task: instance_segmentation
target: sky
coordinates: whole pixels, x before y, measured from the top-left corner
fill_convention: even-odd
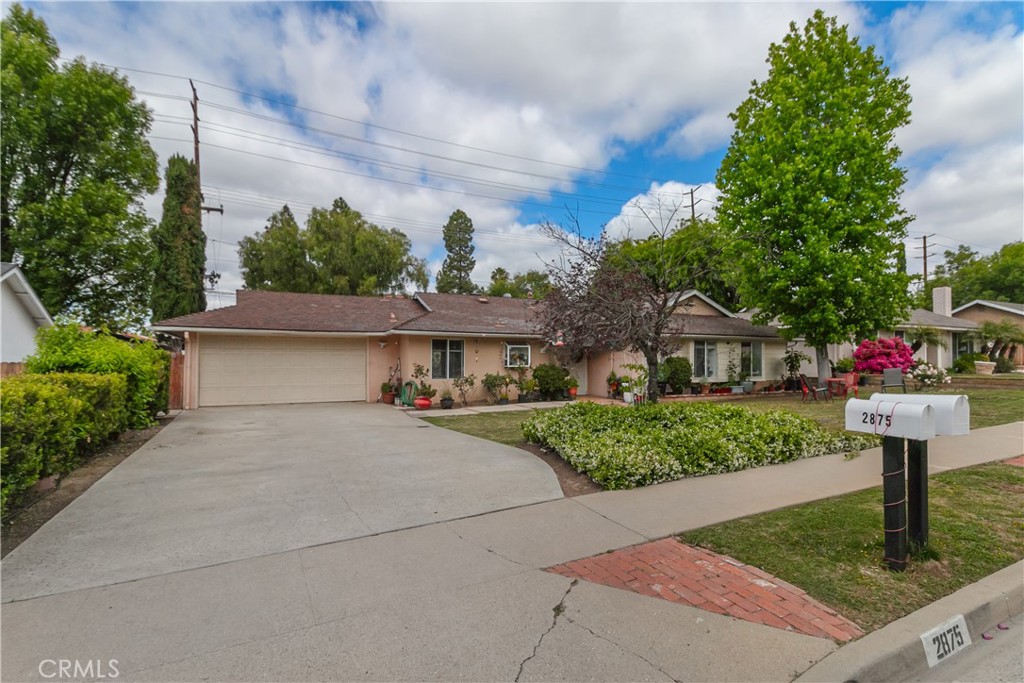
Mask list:
[[[729,115],[747,95],[752,81],[767,77],[767,48],[814,13],[817,4],[753,2],[601,3],[309,3],[47,2],[27,4],[46,21],[65,58],[77,57],[118,68],[155,113],[150,138],[163,170],[171,154],[192,155],[190,77],[200,100],[201,175],[206,205],[225,209],[205,216],[208,268],[223,275],[208,306],[230,305],[242,284],[236,248],[238,239],[261,232],[270,214],[287,203],[302,223],[313,206],[328,207],[339,195],[376,225],[403,230],[434,275],[445,258],[441,228],[457,208],[475,222],[475,282],[486,286],[492,269],[538,270],[558,249],[539,233],[541,223],[577,221],[586,234],[643,235],[648,216],[714,215],[715,175],[733,132]],[[908,269],[921,273],[922,237],[928,235],[929,270],[942,261],[942,252],[963,243],[984,255],[1024,236],[1024,21],[1020,2],[966,3],[820,3],[881,56],[894,75],[909,78],[913,121],[896,135],[908,179],[901,202],[917,219],[909,226]],[[153,221],[160,221],[163,186],[144,203]]]

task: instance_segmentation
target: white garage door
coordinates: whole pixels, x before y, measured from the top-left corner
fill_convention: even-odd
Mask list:
[[[201,336],[199,346],[199,406],[246,405],[341,401],[364,401],[366,397],[366,341],[362,339],[340,339],[323,337]]]

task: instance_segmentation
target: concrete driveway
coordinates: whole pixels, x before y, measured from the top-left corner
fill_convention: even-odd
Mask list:
[[[402,529],[560,498],[558,481],[547,465],[527,452],[434,427],[388,406],[360,404],[311,404],[300,405],[202,409],[183,413],[142,448],[66,508],[3,561],[3,602],[138,579]]]

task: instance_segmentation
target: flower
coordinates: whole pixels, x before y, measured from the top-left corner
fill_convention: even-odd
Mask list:
[[[945,370],[926,362],[920,362],[909,371],[908,375],[921,384],[927,386],[932,386],[942,384],[951,383],[951,378]]]
[[[891,339],[881,338],[875,341],[869,340],[863,340],[853,354],[856,372],[880,373],[887,368],[899,368],[906,372],[914,365],[913,350],[900,338],[896,337]]]

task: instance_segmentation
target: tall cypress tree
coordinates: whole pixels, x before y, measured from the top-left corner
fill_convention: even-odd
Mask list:
[[[470,275],[476,263],[473,257],[474,247],[472,243],[473,225],[472,220],[460,209],[452,213],[443,229],[444,242],[448,255],[437,276],[436,287],[438,292],[443,293],[471,294],[477,292],[477,288],[470,279]]]
[[[151,233],[155,249],[154,277],[150,300],[154,321],[206,310],[206,300],[204,286],[206,237],[202,228],[200,187],[195,163],[178,154],[168,160],[166,172],[166,191],[161,222]]]

